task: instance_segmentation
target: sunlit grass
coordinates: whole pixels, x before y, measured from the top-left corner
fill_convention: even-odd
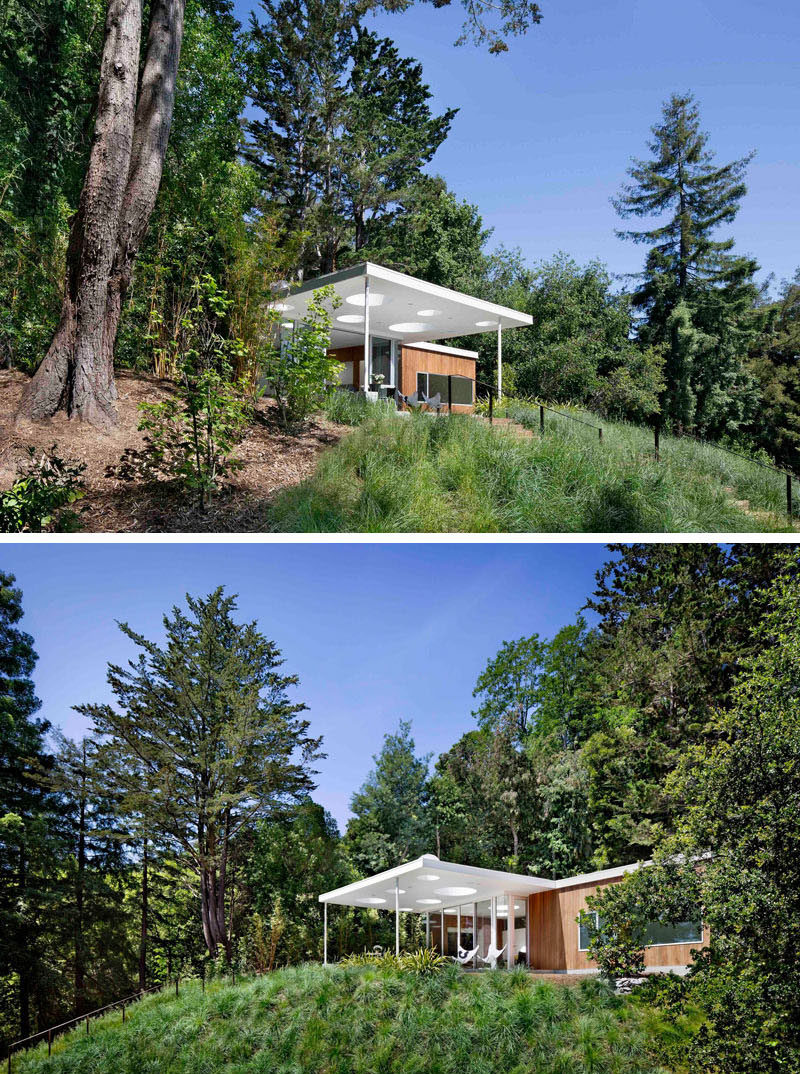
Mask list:
[[[787,530],[783,478],[704,444],[662,437],[660,462],[654,457],[651,433],[635,426],[605,423],[602,444],[592,429],[549,414],[544,436],[538,432],[538,411],[511,411],[533,432],[530,436],[468,416],[436,417],[418,413],[399,418],[391,410],[369,411],[348,400],[357,429],[322,457],[314,476],[280,495],[272,506],[266,525],[283,532],[735,532]],[[748,500],[749,508],[735,502]]]
[[[141,1074],[209,1074],[223,1070],[232,1074],[457,1074],[610,1074],[659,1074],[663,1069],[652,1056],[652,1040],[645,1026],[649,1016],[628,999],[617,997],[600,981],[589,979],[572,988],[539,981],[524,972],[468,974],[454,967],[433,978],[371,968],[308,965],[278,972],[233,986],[214,983],[203,994],[198,983],[185,984],[178,999],[162,993],[134,1006],[124,1027],[117,1013],[93,1023],[90,1037],[81,1030],[57,1041],[50,1061],[45,1046],[18,1058],[13,1068],[21,1074]]]

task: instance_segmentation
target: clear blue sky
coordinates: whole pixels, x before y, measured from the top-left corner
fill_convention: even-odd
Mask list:
[[[161,617],[188,592],[202,596],[221,583],[240,596],[239,619],[255,619],[285,654],[285,669],[301,677],[296,696],[307,703],[313,732],[324,735],[328,757],[321,765],[317,797],[343,825],[351,794],[364,781],[383,738],[402,718],[411,719],[419,751],[440,753],[473,726],[471,693],[479,672],[504,641],[535,632],[548,636],[573,619],[594,586],[594,573],[611,555],[601,544],[385,544],[185,544],[3,545],[0,566],[14,573],[23,592],[24,628],[33,635],[39,657],[35,678],[42,715],[74,737],[88,729],[71,707],[79,703],[112,700],[105,681],[106,662],[124,662],[137,652],[114,623],[122,620],[152,639],[162,637]]]
[[[630,156],[646,156],[646,141],[663,101],[673,92],[691,90],[698,96],[703,122],[721,162],[758,150],[748,176],[749,192],[731,230],[739,251],[755,256],[766,273],[788,278],[800,264],[800,225],[797,192],[800,187],[800,65],[797,61],[800,32],[800,5],[794,0],[767,0],[757,5],[740,0],[602,0],[540,0],[544,20],[525,37],[511,41],[511,52],[493,57],[473,46],[453,48],[462,20],[462,4],[457,0],[442,10],[421,2],[403,14],[383,15],[373,20],[378,30],[395,40],[404,54],[421,60],[437,106],[461,108],[449,137],[431,164],[460,196],[478,204],[498,243],[520,247],[530,261],[546,258],[561,249],[583,262],[598,256],[617,274],[640,270],[644,251],[614,237],[618,220],[608,201],[623,181]],[[245,19],[255,0],[236,0],[238,16]]]

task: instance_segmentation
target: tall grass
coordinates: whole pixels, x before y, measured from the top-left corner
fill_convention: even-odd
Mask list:
[[[573,988],[539,981],[520,971],[467,974],[455,967],[431,978],[371,968],[305,966],[281,971],[234,986],[214,984],[203,995],[197,983],[184,987],[178,999],[163,994],[137,1003],[124,1027],[117,1013],[94,1024],[89,1038],[79,1031],[57,1041],[50,1061],[44,1046],[14,1062],[17,1074],[157,1074],[209,1074],[225,1070],[231,1074],[514,1074],[660,1074],[662,1069],[653,1057],[653,1034],[645,1028],[645,1014],[630,1000],[618,998],[598,980],[585,980]]]
[[[415,412],[402,419],[385,410],[366,415],[359,427],[322,458],[315,474],[304,483],[279,495],[270,510],[266,527],[283,532],[737,532],[786,530],[780,477],[692,440],[663,439],[660,463],[656,462],[646,430],[634,426],[605,424],[602,445],[593,430],[550,414],[544,437],[538,434],[538,412],[515,413],[533,432],[528,439],[512,429],[467,416],[439,417]],[[751,511],[736,505],[736,500],[750,500]]]

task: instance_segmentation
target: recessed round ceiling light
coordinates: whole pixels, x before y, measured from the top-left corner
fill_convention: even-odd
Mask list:
[[[292,329],[294,326],[293,322],[287,322],[282,322],[282,327],[288,329]]]
[[[337,321],[344,323],[357,324],[364,322],[364,315],[348,314],[347,314],[336,317]]]
[[[441,899],[417,899],[416,902],[419,905],[437,905],[441,903]]]
[[[461,897],[476,894],[477,889],[465,886],[454,886],[452,887],[446,887],[435,889],[435,894],[447,897]]]
[[[402,906],[398,909],[402,912],[413,912],[411,907],[404,907]]]
[[[424,873],[422,874],[418,874],[418,879],[424,881],[428,881],[432,882],[440,879],[439,875],[428,873]]]
[[[347,296],[345,300],[348,303],[355,306],[364,307],[364,294],[362,292],[354,295]],[[380,306],[384,300],[384,295],[376,292],[370,292],[368,305],[371,307]]]
[[[418,310],[417,315],[421,317],[430,317],[435,316],[441,313],[443,311],[436,309],[425,309],[423,310]]]
[[[503,917],[504,918],[508,916],[508,912],[506,909],[502,909],[498,908],[495,915],[499,918]]]
[[[388,894],[394,895],[395,893],[395,889],[384,889],[386,890]],[[405,889],[397,889],[397,893],[400,894],[405,894]]]
[[[374,897],[368,897],[357,900],[360,904],[369,905],[378,905],[385,904],[386,900],[382,898]]]
[[[286,312],[290,311],[294,309],[293,305],[286,303],[277,303],[273,308],[280,312]]]
[[[490,320],[482,320],[475,323],[477,327],[493,327],[497,326],[498,322]]]
[[[418,333],[431,329],[435,326],[427,322],[401,322],[389,325],[389,330],[402,333]]]

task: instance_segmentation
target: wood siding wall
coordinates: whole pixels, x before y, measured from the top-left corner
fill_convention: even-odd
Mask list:
[[[343,362],[349,362],[353,364],[353,376],[352,385],[357,388],[360,387],[363,374],[363,358],[364,350],[363,345],[334,349],[329,351],[329,355]]]
[[[412,394],[417,390],[417,372],[423,372],[447,375],[458,375],[466,377],[474,381],[476,374],[476,360],[458,355],[451,355],[412,346],[401,346],[400,392],[405,396]],[[464,412],[473,410],[473,406],[454,404],[453,409]]]
[[[586,896],[611,883],[618,883],[616,878],[536,894],[529,896],[531,967],[535,969],[557,971],[584,971],[597,969],[597,963],[590,959],[585,952],[578,950],[579,937],[576,919],[579,913],[586,908]],[[645,949],[645,967],[675,967],[688,966],[691,962],[691,950],[699,946],[707,946],[709,939],[708,927],[704,927],[702,945],[688,943],[651,946]]]

